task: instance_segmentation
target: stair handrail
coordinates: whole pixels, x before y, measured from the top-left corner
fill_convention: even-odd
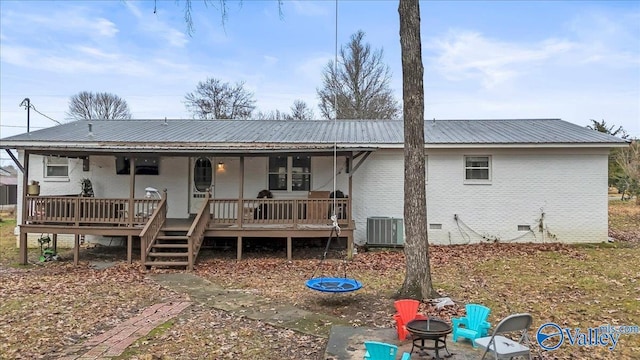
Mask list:
[[[207,191],[204,199],[203,204],[197,213],[187,234],[188,242],[188,269],[193,270],[194,263],[201,246],[204,238],[203,236],[210,218],[210,192]]]
[[[166,220],[167,200],[166,194],[161,200],[158,207],[154,211],[140,233],[141,245],[141,249],[143,249],[142,259],[143,263],[146,262],[146,259],[152,248]]]

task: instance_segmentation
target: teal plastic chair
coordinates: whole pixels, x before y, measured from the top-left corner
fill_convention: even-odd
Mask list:
[[[453,324],[452,328],[453,341],[457,342],[458,338],[461,337],[469,339],[472,343],[473,347],[478,347],[474,341],[475,339],[487,336],[490,324],[486,321],[490,313],[490,309],[482,305],[476,304],[468,304],[465,306],[466,310],[466,316],[452,319]]]
[[[364,341],[366,352],[364,356],[364,360],[395,360],[398,349],[396,345],[380,342],[372,341]],[[410,360],[410,354],[405,352],[400,360]]]

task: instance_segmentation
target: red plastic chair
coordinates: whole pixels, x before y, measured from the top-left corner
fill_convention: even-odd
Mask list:
[[[402,299],[394,302],[395,307],[397,312],[393,317],[396,322],[398,337],[399,340],[405,340],[409,334],[405,326],[411,321],[416,319],[425,320],[428,318],[423,315],[418,313],[418,310],[420,303],[419,301],[411,299]]]

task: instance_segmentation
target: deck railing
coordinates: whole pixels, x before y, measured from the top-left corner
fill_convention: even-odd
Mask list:
[[[134,199],[132,204],[133,214],[130,222],[129,218],[130,204],[128,198],[100,198],[69,196],[27,196],[25,205],[27,209],[25,223],[32,224],[55,224],[93,226],[138,226],[147,224],[154,211],[160,207],[162,199]],[[236,225],[241,228],[243,225],[298,224],[318,225],[331,223],[330,217],[334,204],[334,199],[236,199],[210,199],[204,203],[209,205],[203,212],[204,222],[214,225]],[[350,224],[352,219],[351,212],[351,198],[337,198],[335,202],[335,211],[339,224]]]
[[[330,216],[333,212],[334,199],[211,199],[211,224],[222,224],[242,226],[244,224],[331,224]],[[351,203],[350,198],[335,199],[335,211],[339,223],[351,223]],[[242,216],[238,216],[238,209],[242,209]]]
[[[123,226],[144,224],[160,203],[161,199],[133,199],[133,205],[134,213],[130,224],[128,214],[130,202],[128,198],[102,198],[71,196],[27,196],[25,205],[27,208],[25,222],[30,223],[59,223],[70,224],[119,225]]]

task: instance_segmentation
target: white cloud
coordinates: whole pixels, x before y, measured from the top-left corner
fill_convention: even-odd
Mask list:
[[[153,17],[145,16],[145,15],[138,7],[138,6],[130,1],[126,1],[125,3],[128,10],[138,21],[137,27],[139,26],[141,30],[150,35],[162,38],[172,47],[184,47],[189,41],[185,33],[174,28],[161,19],[160,15]]]
[[[306,78],[310,82],[316,84],[321,84],[322,76],[322,72],[324,68],[329,61],[333,59],[333,56],[329,54],[315,54],[303,60],[295,67],[295,73]]]
[[[64,7],[63,9],[57,10],[43,15],[35,13],[20,13],[9,11],[2,18],[5,26],[11,26],[15,32],[33,33],[50,35],[63,33],[75,35],[80,34],[93,38],[113,38],[119,31],[115,23],[105,18],[89,14],[85,8],[81,7]]]
[[[114,23],[106,19],[102,18],[99,18],[95,20],[94,25],[94,29],[101,35],[107,37],[111,37],[115,36],[118,32],[119,31]]]
[[[295,13],[299,15],[310,16],[323,16],[328,15],[329,11],[326,7],[318,5],[318,3],[306,0],[303,1],[299,0],[293,0],[285,3],[286,4],[292,4],[294,9]]]
[[[479,79],[485,88],[492,88],[499,84],[506,82],[515,78],[526,71],[527,67],[571,50],[576,45],[564,40],[552,39],[533,44],[520,44],[490,39],[477,32],[467,31],[450,31],[448,34],[427,44],[426,48],[434,51],[433,67],[449,80]]]
[[[264,55],[263,57],[265,65],[270,66],[271,66],[275,65],[278,61],[279,59],[276,57],[268,55]]]
[[[83,46],[74,46],[75,50],[76,50],[80,53],[85,54],[90,56],[101,60],[112,61],[118,60],[119,55],[112,53],[108,53],[100,49],[95,47]]]

